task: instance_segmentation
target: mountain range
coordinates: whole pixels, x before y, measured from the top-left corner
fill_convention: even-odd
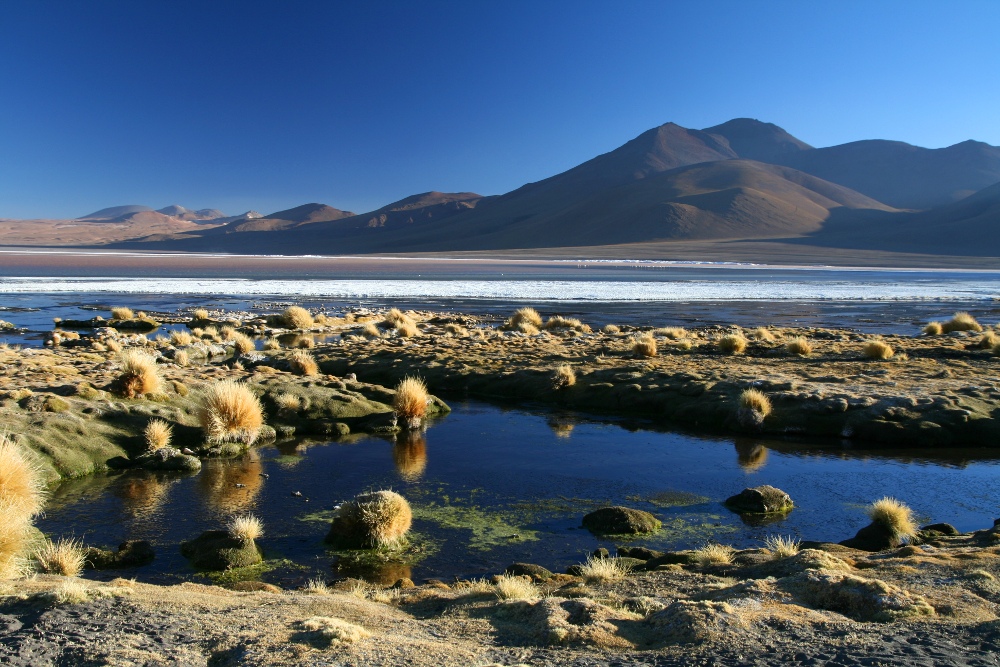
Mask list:
[[[934,150],[893,141],[869,140],[816,149],[773,124],[744,118],[699,130],[668,123],[646,131],[625,144],[566,171],[499,196],[434,192],[415,195],[361,215],[316,202],[264,215],[253,212],[229,217],[214,209],[191,210],[175,205],[156,210],[143,206],[117,206],[80,217],[77,224],[110,225],[131,224],[138,233],[146,223],[150,232],[104,242],[105,246],[242,253],[341,254],[398,252],[485,251],[748,239],[768,239],[815,246],[1000,257],[1000,148],[972,140]],[[9,238],[11,225],[0,229]]]

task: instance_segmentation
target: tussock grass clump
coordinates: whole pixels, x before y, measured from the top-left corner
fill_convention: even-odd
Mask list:
[[[956,312],[950,321],[943,323],[942,328],[943,333],[948,333],[956,331],[963,331],[982,332],[983,328],[973,316],[967,312]]]
[[[728,334],[723,336],[718,340],[717,344],[720,351],[726,354],[733,355],[742,353],[746,350],[748,343],[747,339],[739,332],[734,334]]]
[[[524,307],[515,311],[506,323],[504,328],[512,330],[517,330],[522,323],[530,325],[536,329],[541,328],[543,324],[543,320],[541,316],[534,308],[528,307]]]
[[[537,586],[527,577],[520,575],[515,575],[503,574],[496,577],[494,587],[494,591],[498,598],[504,600],[526,600],[537,599],[542,596]]]
[[[346,527],[347,531],[367,546],[379,548],[394,548],[403,541],[412,524],[412,511],[407,500],[399,494],[388,490],[381,490],[359,495],[353,500],[343,504],[338,513],[338,517]]]
[[[254,340],[242,333],[236,332],[231,339],[234,344],[234,351],[236,355],[244,355],[249,353],[255,351],[256,347]]]
[[[312,595],[331,595],[331,590],[323,579],[319,578],[314,578],[307,581],[305,585],[301,590],[302,593]]]
[[[774,334],[769,329],[762,327],[754,328],[750,333],[751,337],[756,340],[769,343],[776,341]]]
[[[583,333],[590,333],[592,328],[588,325],[583,323],[577,318],[568,318],[556,315],[549,318],[542,327],[546,330],[563,329],[568,329],[577,331]]]
[[[913,517],[912,511],[908,506],[896,499],[888,496],[875,501],[868,507],[867,512],[871,520],[891,533],[896,542],[914,537],[917,533],[918,529]]]
[[[245,543],[253,542],[264,534],[263,525],[260,519],[253,515],[249,514],[239,515],[230,519],[226,526],[227,531],[232,538]]]
[[[657,356],[657,345],[655,340],[648,332],[635,337],[632,347],[633,353],[639,356],[650,358]]]
[[[802,356],[806,356],[812,353],[813,349],[811,343],[804,337],[800,336],[793,339],[786,344],[786,350],[791,354]]]
[[[85,564],[85,551],[80,541],[69,539],[61,538],[56,542],[48,541],[44,546],[35,552],[34,559],[36,568],[42,573],[55,574],[73,577],[78,576]]]
[[[267,351],[281,350],[281,345],[277,338],[273,337],[268,337],[265,341],[263,345],[263,349]]]
[[[863,356],[869,359],[885,360],[894,356],[895,352],[891,346],[885,341],[881,339],[874,339],[866,343],[862,350]]]
[[[188,352],[184,350],[178,350],[174,355],[173,359],[176,364],[180,366],[188,366],[190,359]]]
[[[302,406],[302,401],[297,395],[284,392],[274,396],[274,401],[279,410],[298,411]]]
[[[445,333],[454,337],[464,337],[468,335],[468,330],[464,327],[458,324],[454,323],[449,323],[445,325]]]
[[[131,320],[135,319],[135,315],[131,308],[120,306],[118,307],[113,307],[111,310],[112,320]]]
[[[777,560],[793,556],[799,552],[801,542],[799,539],[789,536],[770,535],[764,539],[764,546],[770,554],[773,559]]]
[[[710,543],[694,551],[693,555],[697,563],[704,565],[721,564],[731,564],[735,551],[731,546],[714,543]]]
[[[932,321],[927,324],[923,329],[923,334],[930,336],[935,336],[940,335],[944,332],[942,323],[937,321]]]
[[[411,322],[399,322],[394,328],[397,335],[401,337],[413,337],[419,335],[420,331],[414,322],[410,321]]]
[[[762,417],[760,418],[766,418],[772,411],[772,405],[769,398],[764,393],[759,390],[754,388],[743,390],[739,398],[739,404],[741,408],[754,411]]]
[[[539,334],[540,329],[536,326],[528,322],[523,321],[514,327],[514,330],[529,336],[533,336]]]
[[[172,345],[179,346],[192,345],[195,339],[191,332],[179,330],[175,330],[170,333],[170,341]]]
[[[161,393],[163,389],[162,379],[159,373],[156,360],[151,354],[135,349],[129,349],[120,353],[121,373],[118,379],[118,384],[122,395],[128,398],[135,398],[146,394]]]
[[[631,566],[616,558],[595,558],[589,555],[587,559],[579,568],[580,575],[584,578],[587,583],[605,583],[619,581],[625,578],[631,570]]]
[[[567,364],[563,364],[556,368],[553,373],[553,387],[556,389],[572,386],[576,383],[576,374],[572,367]]]
[[[251,444],[256,440],[263,422],[263,412],[259,399],[246,385],[227,379],[215,383],[205,392],[199,414],[202,427],[210,442],[240,441]]]
[[[405,313],[396,308],[391,308],[383,317],[381,323],[384,328],[391,329],[396,329],[403,325],[415,325],[415,321]]]
[[[398,415],[409,422],[415,422],[418,426],[421,419],[426,415],[427,407],[430,397],[425,383],[421,378],[408,376],[399,383],[395,389],[394,408]]]
[[[154,451],[161,448],[169,446],[172,438],[172,426],[165,421],[160,419],[153,419],[147,425],[144,430],[144,435],[148,451]]]
[[[361,335],[370,338],[376,338],[381,337],[382,333],[375,323],[371,322],[366,322],[361,329]]]
[[[602,328],[602,332],[609,335],[615,335],[620,334],[621,330],[619,326],[614,324],[607,324]]]
[[[300,622],[303,630],[317,635],[331,644],[350,644],[372,636],[365,628],[341,619],[332,617],[313,616]]]
[[[654,334],[675,340],[679,340],[688,337],[688,331],[682,327],[665,327],[654,330]]]
[[[229,325],[225,325],[219,330],[219,334],[223,341],[233,341],[237,334],[236,330],[233,326]]]
[[[298,375],[309,376],[314,376],[318,374],[319,370],[318,365],[313,356],[308,352],[304,350],[297,350],[290,358],[289,362],[292,372]]]
[[[40,470],[28,451],[4,433],[0,433],[0,579],[11,579],[20,576],[25,570],[23,555],[26,547],[28,533],[33,517],[41,511],[45,498],[44,484]]]
[[[290,306],[284,310],[281,316],[282,320],[288,328],[299,329],[308,329],[314,325],[314,319],[307,309],[298,306]]]
[[[200,309],[196,309],[192,312],[192,316],[194,320],[205,320],[209,318],[209,310],[202,308],[198,308]]]
[[[1000,338],[995,331],[989,329],[982,337],[977,344],[977,348],[992,350],[1000,344]]]

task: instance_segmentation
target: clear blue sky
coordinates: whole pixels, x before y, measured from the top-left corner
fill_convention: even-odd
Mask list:
[[[633,2],[542,1],[510,2],[239,2],[12,0],[0,3],[0,217],[74,217],[112,204],[211,206],[233,214],[252,208],[265,213],[314,200],[360,213],[425,190],[501,193],[564,170],[669,120],[698,129],[744,115],[775,123],[807,142],[819,147],[865,138],[887,138],[935,148],[972,138],[1000,145],[1000,2],[691,1]]]

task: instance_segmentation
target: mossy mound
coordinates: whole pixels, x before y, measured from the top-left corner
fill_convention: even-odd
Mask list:
[[[782,581],[783,587],[813,607],[837,612],[859,621],[890,621],[906,617],[935,615],[935,611],[923,598],[878,579],[869,579],[841,572],[825,572],[811,570]]]
[[[730,497],[725,501],[725,505],[730,509],[740,514],[784,514],[794,509],[794,503],[788,494],[770,485],[762,485],[757,487],[747,488],[738,494]]]
[[[599,509],[584,516],[582,523],[585,528],[598,535],[618,535],[649,533],[658,530],[662,525],[661,521],[649,512],[620,506],[613,506]]]
[[[131,568],[147,565],[155,559],[155,553],[150,543],[143,540],[133,540],[121,543],[116,551],[106,550],[94,547],[88,548],[85,555],[86,561],[86,567],[97,570]]]
[[[207,531],[195,539],[181,544],[181,553],[190,560],[194,567],[204,570],[227,570],[246,567],[259,564],[263,561],[262,555],[254,541],[244,541],[231,537],[227,531]]]
[[[194,456],[185,454],[176,448],[168,447],[162,447],[151,452],[147,452],[131,460],[133,466],[153,470],[194,472],[200,470],[202,466],[200,459]]]

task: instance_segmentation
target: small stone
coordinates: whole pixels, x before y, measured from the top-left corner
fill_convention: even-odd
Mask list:
[[[725,501],[725,505],[730,509],[740,514],[766,514],[785,513],[793,509],[794,504],[788,494],[772,486],[764,485],[756,487],[744,489],[741,493],[730,497]]]

